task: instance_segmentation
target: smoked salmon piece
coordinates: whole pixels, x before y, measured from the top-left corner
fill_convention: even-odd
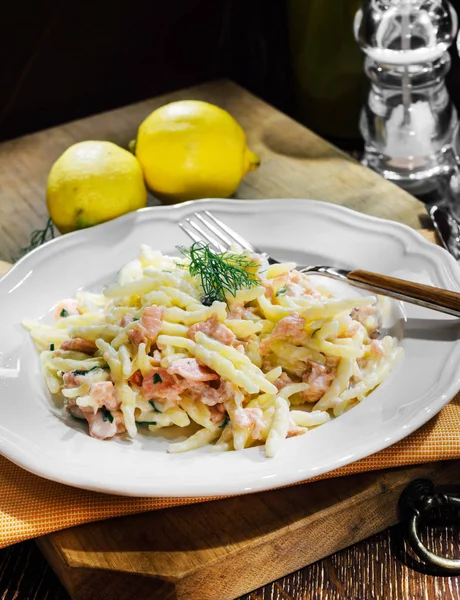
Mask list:
[[[232,331],[226,326],[219,321],[217,315],[214,314],[204,322],[196,323],[190,327],[187,334],[189,338],[195,341],[195,334],[199,331],[212,338],[226,345],[230,345],[236,338]]]
[[[76,337],[62,342],[59,348],[61,350],[67,350],[81,352],[92,356],[97,350],[97,347],[94,341],[86,340],[82,338]]]
[[[200,364],[198,362],[195,358],[182,358],[174,361],[168,370],[169,373],[178,375],[189,381],[202,382],[210,381],[219,379],[219,375]]]

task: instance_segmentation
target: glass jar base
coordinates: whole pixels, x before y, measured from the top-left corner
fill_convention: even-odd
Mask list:
[[[446,175],[452,172],[456,165],[456,161],[451,148],[447,147],[434,154],[416,159],[396,159],[377,152],[367,146],[362,160],[362,164],[372,169],[390,181],[414,195],[424,194],[434,189],[437,185],[438,178]]]

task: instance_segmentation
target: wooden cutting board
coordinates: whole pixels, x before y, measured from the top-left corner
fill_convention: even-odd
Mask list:
[[[460,460],[429,465],[362,474],[305,484],[289,488],[211,502],[167,509],[80,526],[49,535],[37,540],[39,547],[74,600],[134,600],[231,600],[385,529],[397,522],[396,508],[400,494],[409,482],[420,477],[428,477],[438,484],[451,484],[459,478]]]
[[[460,460],[419,466],[393,469],[321,481],[269,492],[162,510],[75,527],[42,537],[36,541],[73,599],[128,600],[137,597],[146,600],[231,600],[239,596],[383,530],[397,522],[397,501],[402,491],[411,480],[426,476],[438,484],[447,484],[457,480],[460,470]],[[0,276],[9,268],[10,264],[0,261]],[[422,230],[426,238],[435,241],[434,233]]]

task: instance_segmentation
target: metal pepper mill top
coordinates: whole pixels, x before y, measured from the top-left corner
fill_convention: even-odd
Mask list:
[[[445,77],[450,67],[450,58],[447,51],[457,33],[457,15],[448,0],[366,0],[356,15],[354,25],[355,37],[366,55],[365,70],[371,84],[367,101],[361,113],[360,127],[365,143],[363,163],[414,194],[423,194],[433,186],[437,176],[449,173],[456,163],[452,149],[453,132],[458,120],[456,111],[451,102],[445,84]]]

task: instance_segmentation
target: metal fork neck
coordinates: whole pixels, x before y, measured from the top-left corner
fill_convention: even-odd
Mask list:
[[[336,279],[341,279],[348,282],[347,277],[351,271],[328,266],[308,266],[306,267],[297,269],[302,273],[308,273],[312,274],[316,273],[325,276]]]

